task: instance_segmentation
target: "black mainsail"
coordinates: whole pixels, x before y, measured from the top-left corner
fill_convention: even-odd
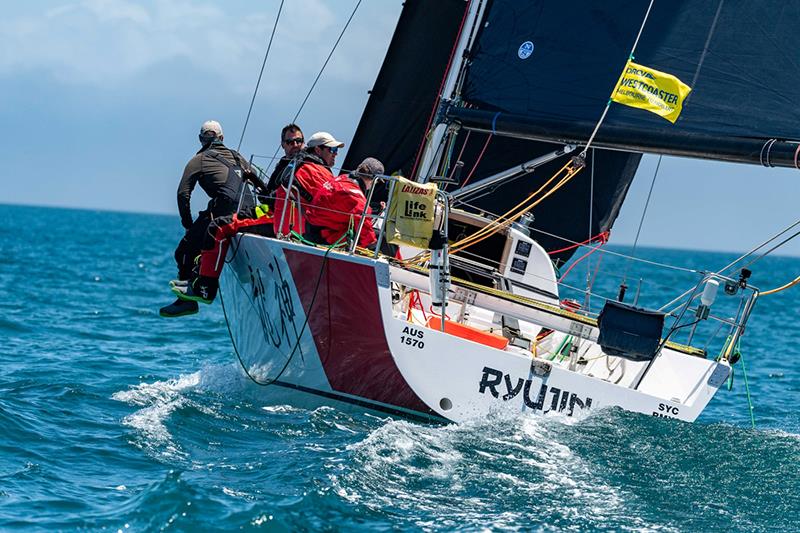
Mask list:
[[[797,140],[800,136],[800,107],[796,99],[800,82],[799,33],[800,3],[777,0],[658,0],[654,4],[635,53],[636,62],[678,77],[692,88],[676,124],[641,110],[613,104],[594,141],[593,146],[762,164],[768,166],[797,166]],[[568,9],[561,3],[542,0],[493,0],[472,53],[463,92],[464,106],[450,108],[448,117],[468,127],[527,138],[586,143],[619,77],[650,1],[616,0],[570,2]]]

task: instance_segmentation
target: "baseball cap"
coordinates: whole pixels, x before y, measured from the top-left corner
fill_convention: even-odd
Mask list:
[[[340,148],[345,146],[345,143],[338,141],[328,132],[321,131],[313,134],[307,141],[307,147],[311,148],[317,146],[326,146],[331,148],[335,147]]]
[[[357,174],[370,175],[380,175],[384,174],[384,165],[377,159],[372,157],[368,157],[361,162],[358,166],[356,170]]]
[[[201,135],[208,132],[212,132],[218,137],[223,135],[221,124],[217,121],[213,120],[208,120],[202,124],[200,131]]]

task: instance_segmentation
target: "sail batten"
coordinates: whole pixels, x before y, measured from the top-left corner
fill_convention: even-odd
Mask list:
[[[797,163],[795,159],[799,142],[786,140],[727,136],[716,136],[694,132],[670,132],[654,134],[651,129],[635,126],[603,125],[593,142],[593,146],[606,149],[708,159],[768,166],[796,168]],[[522,139],[559,143],[585,144],[594,124],[590,122],[574,122],[566,125],[551,118],[535,118],[462,108],[451,108],[447,114],[448,118],[469,129]]]

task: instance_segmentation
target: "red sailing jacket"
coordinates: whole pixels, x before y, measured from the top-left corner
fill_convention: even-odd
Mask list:
[[[310,205],[315,194],[322,184],[334,178],[329,168],[320,164],[306,160],[300,164],[295,173],[294,186],[298,187],[301,208],[305,209]],[[300,216],[296,199],[290,201],[288,210],[284,218],[283,231],[279,231],[280,223],[285,204],[286,194],[284,187],[279,187],[275,195],[274,224],[275,232],[287,235],[291,229],[301,234],[305,232],[304,221]]]
[[[352,220],[353,230],[357,231],[366,203],[366,199],[358,184],[349,178],[348,175],[343,174],[331,179],[318,188],[312,201],[312,205],[307,214],[308,222],[321,228],[320,233],[328,243],[334,243],[348,231]],[[365,247],[376,242],[371,216],[366,218],[358,242],[360,246]],[[371,214],[369,207],[365,213]]]

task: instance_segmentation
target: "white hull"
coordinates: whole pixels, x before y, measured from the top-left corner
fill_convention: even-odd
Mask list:
[[[325,250],[244,233],[234,238],[221,286],[227,319],[238,355],[251,378],[266,385],[271,398],[308,406],[334,402],[415,419],[461,421],[503,410],[542,414],[555,412],[570,416],[584,410],[615,406],[629,411],[694,421],[729,375],[730,366],[666,347],[651,365],[604,355],[596,343],[598,328],[559,311],[550,300],[541,305],[453,284],[446,313],[476,330],[490,328],[497,316],[512,317],[530,339],[546,328],[554,331],[532,351],[511,345],[498,349],[425,326],[424,309],[428,309],[427,276],[377,260]],[[556,346],[570,338],[575,347],[569,357],[555,354]],[[408,296],[413,290],[423,305],[409,309]]]

